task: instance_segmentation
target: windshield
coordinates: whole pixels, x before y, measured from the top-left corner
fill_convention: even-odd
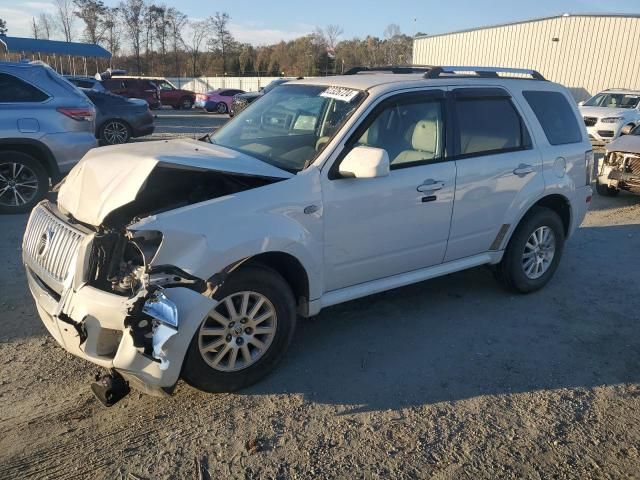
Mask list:
[[[357,90],[333,87],[298,85],[287,84],[276,88],[248,107],[212,136],[211,142],[255,157],[274,166],[293,172],[299,171],[305,168],[327,144],[365,97],[364,93]]]
[[[640,100],[640,95],[636,94],[612,93],[601,93],[596,95],[584,103],[585,106],[603,107],[610,108],[636,108]]]

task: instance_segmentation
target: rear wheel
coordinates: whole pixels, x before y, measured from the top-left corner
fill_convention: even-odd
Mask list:
[[[189,97],[183,97],[180,101],[180,108],[186,110],[190,110],[193,106],[193,100]]]
[[[25,153],[16,151],[0,152],[0,213],[24,213],[30,211],[32,207],[47,195],[49,184],[49,177],[43,165],[35,158]]]
[[[231,392],[253,384],[268,374],[282,358],[292,338],[296,322],[296,309],[293,295],[289,286],[278,273],[266,267],[243,267],[232,274],[214,296],[218,303],[203,320],[190,345],[183,366],[182,376],[190,385],[208,392]]]
[[[128,125],[122,121],[118,120],[109,120],[100,128],[100,138],[103,143],[107,145],[114,145],[127,143],[131,136],[131,131]]]
[[[501,283],[510,290],[522,293],[529,293],[540,289],[546,285],[555,273],[562,255],[565,240],[564,227],[560,218],[554,211],[543,207],[534,207],[520,223],[514,233],[506,249],[502,260],[496,269],[496,276]]]
[[[219,102],[216,107],[216,112],[219,114],[223,114],[227,113],[228,107],[227,109],[227,105],[223,102]]]

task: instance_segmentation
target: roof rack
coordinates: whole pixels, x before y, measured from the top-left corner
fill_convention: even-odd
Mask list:
[[[385,66],[370,67],[366,66],[356,66],[343,73],[346,75],[353,75],[364,72],[375,72],[401,74],[427,73],[435,67],[432,66],[424,65],[389,65]]]
[[[425,73],[424,77],[428,79],[437,79],[443,74],[452,74],[469,72],[479,77],[488,78],[499,78],[499,73],[505,73],[519,75],[530,75],[533,79],[542,81],[546,80],[537,70],[517,68],[493,67],[463,66],[435,66]]]

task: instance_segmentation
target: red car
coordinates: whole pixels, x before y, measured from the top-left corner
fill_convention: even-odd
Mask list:
[[[102,84],[107,91],[128,98],[136,98],[145,100],[151,109],[159,108],[162,105],[161,100],[160,91],[157,85],[149,79],[145,79],[130,77],[108,77],[103,74]]]
[[[160,91],[161,104],[173,107],[175,109],[183,109],[188,110],[192,108],[196,99],[196,94],[192,91],[180,89],[176,87],[170,82],[165,79],[149,79],[157,85]]]
[[[235,89],[228,89],[222,88],[207,92],[206,94],[197,94],[195,104],[196,108],[202,108],[209,112],[216,112],[220,114],[224,114],[230,112],[234,95],[245,93],[243,90]]]

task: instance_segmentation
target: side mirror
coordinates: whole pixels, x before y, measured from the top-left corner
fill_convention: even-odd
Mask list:
[[[389,176],[390,164],[387,151],[383,149],[365,146],[359,146],[352,149],[345,157],[341,163],[339,168],[339,172],[343,177],[358,178],[375,178]]]

